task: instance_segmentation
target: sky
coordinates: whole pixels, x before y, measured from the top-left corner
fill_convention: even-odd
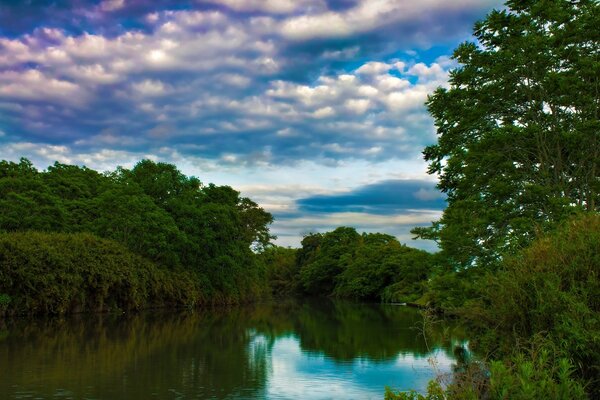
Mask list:
[[[186,174],[196,176],[203,182],[232,186],[273,214],[276,222],[270,227],[278,245],[297,247],[305,234],[332,230],[338,226],[353,226],[359,231],[391,233],[409,245],[435,251],[435,243],[412,240],[411,227],[428,225],[439,217],[446,203],[420,152],[436,140],[435,127],[424,105],[428,93],[447,85],[449,71],[457,66],[450,56],[457,45],[471,39],[472,25],[494,8],[502,7],[501,0],[140,0],[68,1],[0,0],[0,158],[14,161],[26,156],[41,170],[57,161],[107,171],[119,166],[130,167],[143,158],[172,163]]]

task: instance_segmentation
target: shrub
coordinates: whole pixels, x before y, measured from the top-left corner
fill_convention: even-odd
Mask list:
[[[586,214],[573,219],[554,233],[539,239],[521,253],[506,260],[502,269],[495,274],[491,274],[481,281],[480,299],[465,310],[465,314],[480,330],[479,348],[501,357],[511,353],[517,344],[528,348],[542,337],[556,347],[558,355],[573,361],[578,375],[592,381],[592,388],[600,389],[600,287],[598,276],[600,272],[600,214]]]
[[[11,304],[10,313],[28,313],[61,314],[69,312],[136,309],[156,305],[192,305],[204,301],[198,275],[189,272],[161,269],[151,262],[132,253],[124,247],[112,241],[96,237],[90,234],[62,234],[54,233],[22,232],[0,234],[0,292],[5,293],[0,299],[0,307]]]
[[[547,347],[537,352],[517,353],[506,361],[492,361],[488,368],[482,363],[472,363],[462,368],[455,370],[452,381],[444,386],[442,378],[430,381],[426,393],[422,394],[415,391],[398,392],[386,387],[385,400],[475,400],[479,399],[504,400],[557,399],[572,400],[587,399],[583,385],[574,376],[574,366],[565,358],[557,358]]]

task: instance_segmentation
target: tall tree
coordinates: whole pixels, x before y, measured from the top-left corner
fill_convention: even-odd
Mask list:
[[[474,33],[477,43],[463,43],[453,53],[460,66],[450,73],[450,89],[438,88],[426,103],[437,127],[438,143],[425,148],[424,155],[429,164],[429,173],[438,175],[440,189],[448,195],[448,206],[441,219],[429,228],[416,228],[413,232],[422,237],[437,240],[456,265],[464,267],[498,260],[502,255],[529,243],[538,232],[550,229],[574,210],[598,211],[600,207],[600,29],[600,4],[594,0],[511,0],[506,3],[508,10],[494,11],[475,25]]]

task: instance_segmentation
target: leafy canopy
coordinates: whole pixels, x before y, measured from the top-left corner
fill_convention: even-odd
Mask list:
[[[474,33],[477,43],[464,43],[456,49],[453,57],[461,65],[450,73],[450,88],[439,88],[429,97],[427,105],[437,127],[438,143],[425,148],[424,155],[429,164],[429,173],[439,175],[439,188],[448,195],[448,206],[440,220],[428,228],[416,228],[413,232],[423,238],[438,240],[456,267],[495,263],[502,255],[527,245],[540,232],[549,230],[577,209],[600,210],[600,4],[593,0],[512,0],[507,2],[508,10],[494,11],[475,25]]]

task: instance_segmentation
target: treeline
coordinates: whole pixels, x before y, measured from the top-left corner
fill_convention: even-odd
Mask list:
[[[40,172],[26,158],[18,162],[0,161],[0,297],[0,312],[47,312],[58,313],[84,309],[101,309],[110,302],[115,307],[137,307],[166,304],[191,305],[201,303],[218,303],[239,302],[259,298],[268,292],[263,267],[252,249],[261,248],[271,241],[268,226],[272,221],[272,216],[250,200],[228,186],[203,185],[197,178],[185,176],[174,165],[143,160],[130,169],[119,168],[112,172],[102,174],[88,168],[57,163]]]
[[[340,227],[331,232],[310,234],[304,237],[301,243],[302,247],[298,249],[275,247],[267,247],[261,256],[265,264],[270,285],[275,295],[331,296],[366,301],[413,302],[422,296],[425,282],[433,265],[434,256],[429,253],[400,244],[396,238],[390,235],[379,233],[367,233],[359,234],[354,228]]]

